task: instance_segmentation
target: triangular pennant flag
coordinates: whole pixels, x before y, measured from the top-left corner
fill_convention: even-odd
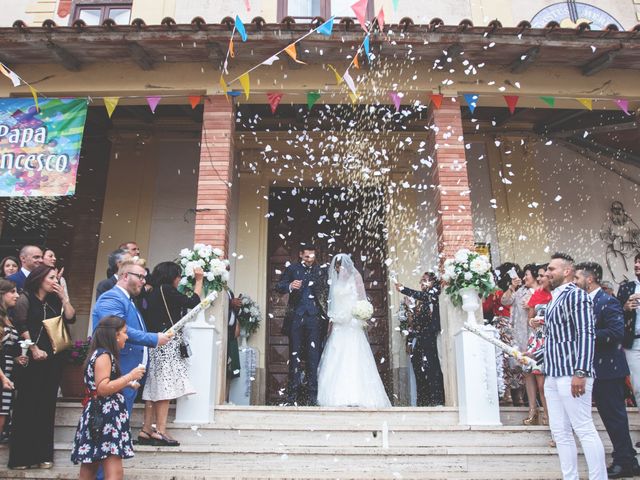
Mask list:
[[[343,79],[350,89],[354,94],[356,93],[356,89],[354,81],[350,74],[348,70],[346,70],[342,77]]]
[[[393,5],[394,11],[397,11],[399,3],[399,0],[393,0]]]
[[[224,94],[228,101],[228,86],[225,80],[224,79],[223,75],[220,76],[219,84],[223,94]]]
[[[401,97],[399,93],[393,91],[388,93],[393,102],[395,106],[396,112],[400,110],[401,101]]]
[[[239,78],[240,83],[243,88],[245,95],[246,99],[248,100],[250,92],[250,81],[249,74],[247,73],[243,73]]]
[[[543,96],[542,96],[539,98],[551,107],[554,107],[555,105],[555,97]]]
[[[359,56],[357,52],[356,53],[354,57],[353,64],[354,65],[356,69],[360,69],[359,61],[358,58]]]
[[[21,82],[20,77],[14,72],[4,65],[5,64],[0,63],[0,72],[8,78],[10,79],[14,87],[16,87],[20,86]]]
[[[362,28],[366,31],[366,16],[368,0],[360,0],[350,6],[354,12]]]
[[[276,55],[273,56],[263,62],[263,64],[271,66],[274,62],[279,60],[279,57]]]
[[[148,104],[153,114],[154,113],[155,115],[155,111],[162,97],[158,96],[151,96],[146,98]]]
[[[384,12],[383,8],[381,8],[376,18],[377,22],[378,22],[379,30],[382,32],[384,28]]]
[[[39,107],[38,96],[37,92],[33,87],[29,85],[29,88],[33,97],[37,113],[38,112],[40,111]]]
[[[369,35],[366,35],[366,36],[363,43],[364,48],[367,59],[369,58],[370,50],[370,39]]]
[[[232,90],[227,92],[228,96],[233,97],[238,97],[243,93],[238,90]]]
[[[284,94],[280,93],[267,93],[267,97],[271,108],[272,113],[275,114],[275,112]]]
[[[628,112],[629,105],[629,101],[625,99],[616,99],[614,101],[619,108],[628,115],[631,115],[629,111]]]
[[[443,100],[444,99],[444,95],[440,94],[431,94],[431,101],[433,104],[436,110],[440,108]]]
[[[105,98],[103,100],[109,117],[110,119],[119,101],[120,97],[104,97]]]
[[[332,33],[334,18],[336,17],[331,17],[329,20],[319,26],[316,30],[319,33],[328,36],[330,36]]]
[[[229,55],[231,58],[235,58],[234,46],[233,41],[233,37],[231,37],[229,43],[228,49],[229,53]]]
[[[189,102],[193,110],[194,109],[199,105],[199,104],[201,100],[201,96],[189,96]]]
[[[588,98],[577,98],[576,100],[579,102],[589,110],[592,110],[593,108],[593,103],[592,99]]]
[[[305,64],[305,62],[303,62],[297,59],[297,53],[295,43],[287,46],[284,51],[296,62],[301,64]]]
[[[336,79],[337,85],[339,85],[344,81],[342,77],[338,72],[334,66],[330,64],[326,65],[332,70],[334,74]]]
[[[244,24],[243,24],[238,15],[236,15],[235,22],[235,27],[241,36],[242,41],[246,43],[247,37],[247,35]]]
[[[245,6],[247,11],[249,12],[251,10],[250,1],[251,0],[245,0]]]
[[[320,92],[315,91],[311,91],[307,93],[307,101],[308,109],[311,109],[321,96]]]
[[[349,92],[349,96],[352,102],[353,103],[355,104],[357,102],[358,98],[357,93],[355,92]]]
[[[519,96],[511,95],[505,95],[504,98],[507,104],[509,110],[512,115],[515,111],[515,109],[519,99]]]
[[[479,99],[479,95],[477,94],[463,94],[464,98],[469,107],[470,110],[472,114],[477,106],[477,103]]]

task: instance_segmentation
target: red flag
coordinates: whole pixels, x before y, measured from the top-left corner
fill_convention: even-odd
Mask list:
[[[189,96],[189,102],[193,110],[194,109],[198,106],[201,100],[201,96]]]
[[[519,99],[519,96],[504,96],[504,98],[508,106],[508,108],[511,114],[515,113],[515,109]]]
[[[383,8],[381,8],[377,16],[377,21],[379,26],[379,30],[382,32],[384,28],[384,13]]]
[[[359,22],[364,30],[366,30],[366,16],[368,0],[360,0],[350,6],[354,12]]]
[[[267,93],[267,97],[271,108],[272,113],[275,114],[275,112],[284,94],[280,93]]]
[[[445,95],[439,94],[431,94],[431,101],[436,109],[440,109],[444,96]]]

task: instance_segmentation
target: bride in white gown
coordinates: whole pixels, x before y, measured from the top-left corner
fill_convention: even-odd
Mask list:
[[[374,408],[385,408],[391,405],[376,367],[376,363],[364,331],[364,322],[353,317],[352,312],[354,305],[360,300],[367,300],[362,277],[355,267],[350,257],[345,254],[338,254],[333,258],[329,274],[329,289],[328,314],[331,324],[330,332],[320,361],[318,375],[318,405],[323,406],[354,406]]]

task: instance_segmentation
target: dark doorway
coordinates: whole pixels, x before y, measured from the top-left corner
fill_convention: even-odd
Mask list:
[[[275,292],[275,286],[288,262],[295,262],[298,258],[298,248],[301,242],[312,242],[316,248],[317,262],[321,265],[329,262],[336,253],[349,253],[358,269],[362,274],[368,297],[374,307],[375,326],[368,331],[369,341],[389,397],[393,399],[389,360],[387,291],[385,259],[386,251],[384,195],[376,189],[362,189],[356,192],[344,188],[272,188],[269,197],[269,238],[268,243],[269,261],[268,276],[266,368],[266,404],[282,403],[288,375],[288,338],[281,333],[288,297]]]

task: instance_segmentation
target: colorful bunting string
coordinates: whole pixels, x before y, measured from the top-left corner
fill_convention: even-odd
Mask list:
[[[277,108],[280,103],[282,98],[284,94],[282,93],[267,93],[267,98],[269,102],[271,108],[272,114],[275,114]]]
[[[380,32],[383,32],[384,28],[384,22],[385,18],[384,16],[384,12],[383,8],[381,8],[376,18],[379,28]]]
[[[514,114],[516,106],[518,102],[519,98],[519,96],[511,95],[505,95],[504,98],[507,104],[510,114]]]
[[[245,42],[247,41],[247,35],[245,27],[240,18],[237,14],[235,20],[235,28],[241,36],[242,41]]]
[[[463,96],[472,114],[473,114],[476,107],[477,107],[477,103],[479,99],[479,95],[477,94],[464,94]]]
[[[245,94],[245,98],[248,100],[250,92],[250,80],[249,75],[250,74],[246,73],[242,75],[241,75],[239,81],[240,79],[240,83],[243,88]]]
[[[615,99],[614,102],[626,115],[631,115],[628,109],[629,107],[629,101],[625,99]]]
[[[120,99],[120,97],[104,97],[103,100],[105,106],[108,114],[108,116],[110,119]]]
[[[589,110],[592,110],[593,108],[593,103],[592,99],[588,98],[577,98],[575,99],[579,102]]]
[[[431,94],[430,98],[436,110],[440,109],[442,103],[444,98],[444,95],[440,94]]]
[[[294,61],[300,64],[307,64],[297,59],[296,43],[291,43],[293,44],[288,45],[284,50]]]
[[[555,105],[555,97],[543,96],[542,96],[539,98],[551,107],[554,107]]]
[[[321,95],[319,92],[315,91],[309,91],[311,92],[307,92],[307,105],[309,110],[311,109],[316,102],[320,99]]]
[[[188,96],[189,102],[191,106],[193,110],[194,109],[198,106],[200,102],[202,97],[200,96]]]
[[[367,30],[366,25],[366,19],[367,5],[369,0],[359,0],[351,6],[351,8],[355,14],[357,19],[365,32]]]
[[[334,19],[336,17],[331,17],[331,18],[317,28],[317,32],[323,35],[329,36],[332,34]]]
[[[401,103],[401,96],[402,95],[397,92],[392,91],[388,93],[395,107],[397,113],[400,109]]]
[[[156,109],[161,100],[161,96],[150,96],[146,98],[148,104],[153,114],[155,114]]]

